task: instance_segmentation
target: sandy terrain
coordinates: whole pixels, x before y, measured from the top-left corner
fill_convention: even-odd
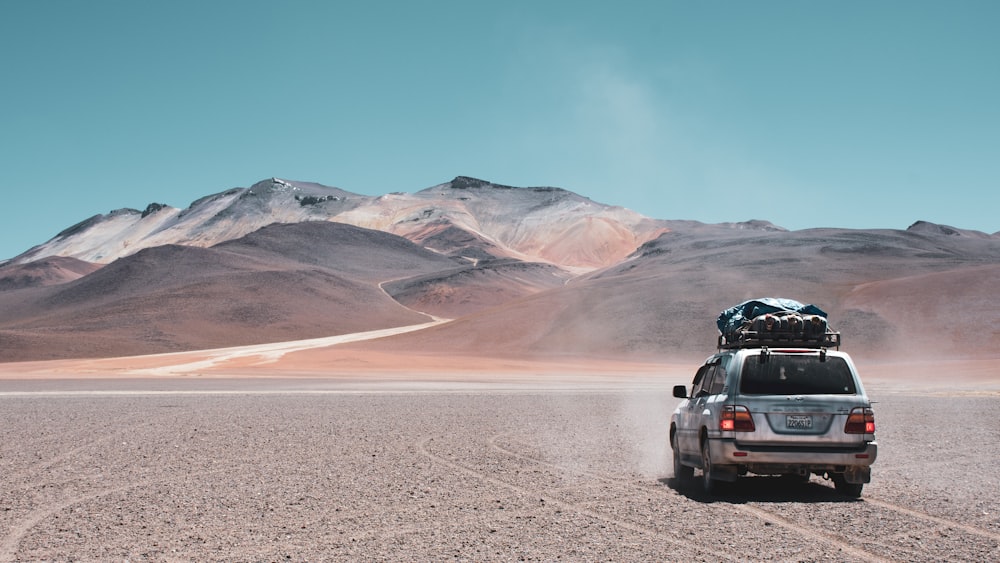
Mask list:
[[[1000,548],[1000,467],[1000,383],[990,362],[945,362],[934,368],[902,364],[861,365],[876,405],[880,454],[861,501],[845,499],[819,478],[795,489],[775,479],[747,478],[725,497],[711,499],[694,490],[677,490],[671,476],[665,428],[677,400],[670,396],[671,385],[688,381],[691,365],[648,366],[589,362],[490,361],[485,359],[388,358],[325,347],[326,368],[301,343],[138,358],[0,365],[0,561],[74,560],[233,561],[589,561],[766,560],[789,561],[877,561],[990,560]]]

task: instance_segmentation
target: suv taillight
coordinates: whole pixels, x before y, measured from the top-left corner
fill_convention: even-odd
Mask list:
[[[874,414],[872,408],[856,407],[850,413],[844,429],[844,433],[855,434],[873,434],[875,430]]]
[[[752,417],[747,407],[743,406],[735,406],[727,405],[722,408],[720,422],[720,430],[725,431],[742,431],[753,432],[755,428]]]

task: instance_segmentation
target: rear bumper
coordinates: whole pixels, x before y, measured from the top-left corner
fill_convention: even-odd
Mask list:
[[[877,457],[877,443],[873,441],[865,444],[861,448],[799,447],[771,446],[756,447],[745,444],[737,444],[733,439],[712,439],[709,443],[713,464],[730,464],[761,467],[771,465],[784,468],[793,467],[807,468],[813,470],[837,470],[844,467],[867,467],[872,465]]]

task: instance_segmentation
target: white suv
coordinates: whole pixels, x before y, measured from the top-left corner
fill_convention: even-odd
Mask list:
[[[695,468],[702,469],[702,484],[707,493],[716,493],[720,482],[731,482],[748,473],[763,475],[786,475],[805,482],[813,473],[832,480],[837,491],[850,497],[859,497],[864,484],[870,482],[870,467],[877,457],[874,413],[849,354],[826,349],[828,344],[839,345],[839,333],[829,333],[818,341],[770,341],[775,347],[759,346],[762,340],[753,338],[728,345],[720,337],[720,351],[709,358],[697,371],[690,390],[680,385],[674,387],[673,396],[684,399],[672,414],[669,432],[675,478],[682,484],[692,480]]]

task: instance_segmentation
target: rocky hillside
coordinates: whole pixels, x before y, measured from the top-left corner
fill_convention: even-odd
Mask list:
[[[811,229],[791,232],[763,220],[714,225],[652,219],[557,188],[517,188],[461,177],[416,193],[368,197],[317,184],[274,179],[201,198],[182,210],[155,203],[143,211],[121,210],[85,220],[0,267],[0,361],[141,354],[310,338],[424,323],[432,316],[454,320],[433,328],[354,346],[386,352],[497,357],[590,356],[651,359],[705,356],[715,348],[715,318],[721,310],[752,297],[780,296],[816,304],[829,312],[832,325],[844,333],[845,350],[872,357],[933,355],[937,357],[999,356],[1000,236],[919,221],[906,230]]]

